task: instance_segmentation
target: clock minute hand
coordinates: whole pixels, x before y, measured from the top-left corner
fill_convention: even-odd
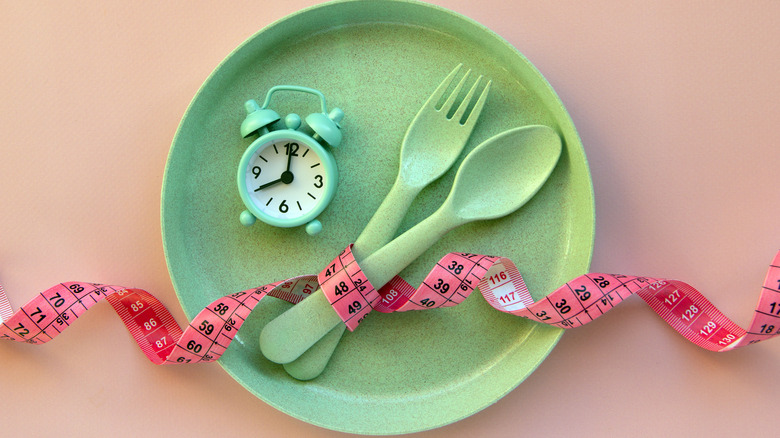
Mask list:
[[[287,163],[286,172],[290,172],[292,158],[293,154],[292,147],[290,146],[288,146],[288,158]]]

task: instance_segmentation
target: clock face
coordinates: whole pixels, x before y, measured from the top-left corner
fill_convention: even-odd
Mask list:
[[[244,171],[244,179],[246,186],[246,195],[251,203],[253,212],[262,219],[267,221],[268,217],[273,218],[274,225],[282,226],[289,225],[299,225],[301,220],[308,221],[321,212],[329,201],[335,189],[331,186],[335,184],[332,166],[325,150],[317,144],[313,145],[303,139],[285,138],[270,139],[256,148],[251,147]]]

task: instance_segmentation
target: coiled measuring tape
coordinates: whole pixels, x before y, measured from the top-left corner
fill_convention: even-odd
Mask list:
[[[317,286],[316,276],[302,276],[231,294],[216,300],[200,312],[183,331],[165,306],[152,295],[144,290],[82,282],[69,282],[56,285],[35,297],[13,314],[6,296],[0,287],[0,339],[37,344],[46,343],[61,333],[93,305],[104,299],[109,302],[146,356],[155,364],[178,364],[216,361],[223,354],[250,313],[262,298],[269,295],[295,304],[313,292]]]
[[[580,276],[566,283],[539,301],[534,302],[517,267],[507,258],[464,253],[451,253],[442,258],[416,289],[399,277],[395,277],[386,285],[377,291],[366,281],[348,247],[331,265],[336,272],[320,274],[323,290],[336,311],[350,330],[354,330],[370,311],[391,312],[454,306],[465,300],[476,287],[493,307],[501,311],[550,325],[568,329],[581,326],[596,319],[633,294],[638,295],[663,319],[688,340],[703,348],[713,351],[725,351],[771,338],[780,334],[780,250],[775,256],[767,273],[753,318],[748,330],[741,328],[721,312],[695,288],[681,281],[646,277],[599,273],[592,273]]]
[[[0,285],[0,339],[37,344],[47,343],[63,331],[93,305],[104,299],[110,303],[146,356],[155,364],[178,364],[216,361],[223,354],[250,313],[264,296],[272,296],[294,304],[301,301],[321,286],[337,312],[350,330],[354,330],[368,313],[375,310],[383,313],[454,306],[466,299],[476,287],[495,309],[535,321],[568,329],[580,326],[596,319],[633,294],[638,295],[660,316],[689,341],[711,351],[725,351],[762,341],[780,335],[780,250],[775,256],[769,268],[753,318],[747,331],[734,323],[716,308],[696,289],[681,281],[647,277],[597,273],[582,275],[566,283],[541,300],[534,303],[516,265],[507,258],[464,253],[450,253],[440,260],[417,289],[397,276],[378,291],[366,280],[352,254],[350,245],[319,276],[305,275],[227,295],[209,304],[182,330],[162,303],[145,290],[81,282],[62,283],[42,292],[14,313]]]

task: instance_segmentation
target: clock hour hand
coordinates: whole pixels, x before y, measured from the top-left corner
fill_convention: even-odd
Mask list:
[[[294,176],[289,170],[285,170],[282,174],[279,179],[266,183],[260,186],[254,190],[256,192],[281,182],[285,184],[289,184],[293,182]]]
[[[279,179],[266,183],[260,186],[254,190],[256,192],[264,189],[274,185],[278,183],[283,182],[283,178],[279,178]]]

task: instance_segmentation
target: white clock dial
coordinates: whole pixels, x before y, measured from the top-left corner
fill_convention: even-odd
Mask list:
[[[317,207],[323,201],[329,181],[323,161],[316,151],[300,141],[289,139],[276,139],[259,147],[248,162],[245,179],[247,192],[251,200],[259,210],[271,217],[286,220],[305,216]]]

